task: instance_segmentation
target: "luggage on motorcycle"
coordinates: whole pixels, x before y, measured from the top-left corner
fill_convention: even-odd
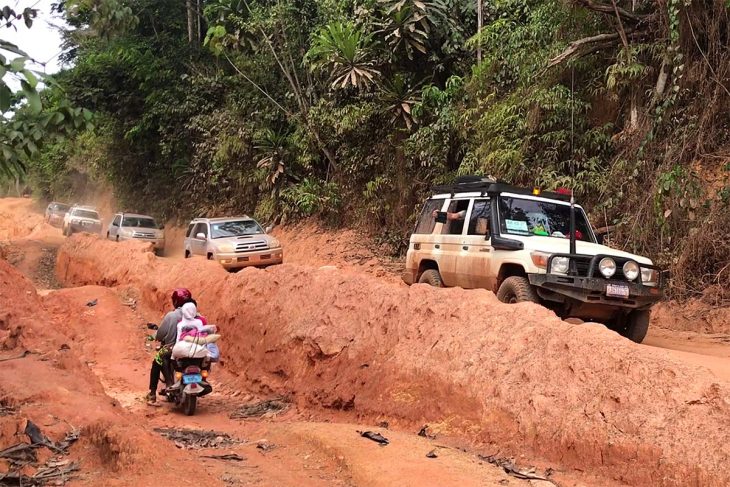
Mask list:
[[[176,343],[172,350],[172,356],[174,359],[185,358],[206,358],[208,355],[208,348],[204,345],[183,341],[181,341]]]
[[[209,358],[211,362],[217,362],[220,358],[220,351],[216,343],[209,343],[206,345],[209,353]]]
[[[187,342],[202,345],[215,343],[219,339],[221,335],[217,334],[212,334],[205,336],[193,336],[189,335],[184,337],[183,340]]]

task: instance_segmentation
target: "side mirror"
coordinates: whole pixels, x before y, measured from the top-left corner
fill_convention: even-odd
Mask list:
[[[596,239],[598,244],[602,245],[604,244],[605,236],[607,234],[600,233],[602,234],[596,234]]]
[[[111,225],[115,227],[118,227],[119,225],[119,224],[113,221]]]
[[[272,232],[274,227],[271,225],[270,225],[265,228],[265,233],[268,234]]]
[[[160,230],[164,230],[164,224],[161,223],[157,225],[157,228]]]
[[[206,236],[205,234],[201,232],[196,234],[196,239],[205,240],[206,240]]]

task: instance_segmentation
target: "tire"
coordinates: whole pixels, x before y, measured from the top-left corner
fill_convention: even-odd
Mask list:
[[[209,253],[208,255],[207,253],[207,260],[213,260],[213,254]]]
[[[107,231],[106,237],[108,241],[110,239],[110,235]]]
[[[418,281],[420,283],[424,283],[434,287],[438,287],[440,288],[444,287],[443,281],[437,269],[428,269],[423,272]]]
[[[526,277],[518,276],[512,276],[505,279],[500,286],[497,293],[497,298],[502,302],[510,304],[524,302],[540,303],[539,298],[535,290],[530,284]]]
[[[189,250],[185,250],[184,254],[184,258],[187,259],[188,259],[192,256],[191,255]]]
[[[183,394],[183,400],[182,404],[183,412],[188,416],[194,415],[196,409],[197,401],[197,396],[195,395]]]
[[[625,337],[636,343],[642,343],[648,331],[650,319],[650,310],[634,310],[626,318],[624,322],[624,326],[620,328],[619,333]]]

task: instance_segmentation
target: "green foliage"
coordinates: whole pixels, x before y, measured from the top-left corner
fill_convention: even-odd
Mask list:
[[[336,22],[325,26],[313,36],[312,46],[306,56],[313,69],[324,69],[329,70],[333,88],[344,88],[351,86],[363,89],[375,83],[380,72],[373,67],[374,63],[372,56],[373,41],[371,36],[363,34],[362,30],[351,23],[344,23]]]
[[[285,216],[296,218],[319,216],[326,219],[331,219],[337,215],[341,205],[341,199],[338,186],[335,182],[326,182],[309,178],[305,178],[300,182],[288,187],[281,192],[281,196],[283,207],[283,212]]]

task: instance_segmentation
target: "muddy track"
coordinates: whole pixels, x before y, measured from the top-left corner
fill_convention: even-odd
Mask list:
[[[250,269],[231,276],[209,261],[158,259],[139,244],[116,244],[80,235],[65,242],[59,252],[58,280],[71,287],[27,303],[27,316],[6,317],[5,347],[45,346],[61,365],[71,358],[91,371],[92,383],[74,387],[92,391],[87,400],[115,413],[83,418],[62,407],[51,414],[87,423],[86,448],[121,451],[100,469],[131,469],[130,475],[111,485],[144,485],[151,471],[137,464],[169,444],[148,431],[169,425],[220,430],[247,440],[229,451],[247,459],[242,463],[201,458],[201,454],[221,451],[178,451],[173,457],[183,465],[205,465],[205,481],[217,485],[395,485],[461,485],[494,485],[518,481],[476,457],[477,453],[511,456],[557,470],[552,478],[560,485],[726,485],[730,480],[727,464],[729,453],[721,428],[730,418],[727,383],[728,355],[722,336],[680,336],[659,330],[652,333],[648,346],[636,346],[597,325],[570,326],[536,305],[503,306],[488,292],[408,287],[363,275],[353,265],[343,271],[287,265],[262,271]],[[139,401],[146,387],[150,350],[144,346],[144,321],[156,321],[167,305],[167,289],[183,284],[194,289],[206,315],[223,327],[225,364],[216,375],[217,390],[195,418],[180,417],[166,406],[151,408]],[[227,415],[241,404],[274,396],[289,397],[292,407],[278,417],[240,423]],[[2,396],[18,403],[21,414],[49,414],[48,408],[26,406],[53,394],[50,380],[21,395],[12,390],[23,387],[22,381],[0,384]],[[384,449],[357,436],[353,430],[387,421],[386,436],[397,439]],[[18,378],[33,374],[49,363],[24,360],[12,364]],[[115,425],[140,420],[144,432],[139,446]],[[43,258],[24,257],[26,275],[37,277]],[[45,329],[35,326],[37,320],[57,323],[51,348]],[[438,437],[435,442],[413,435],[425,422]],[[283,447],[266,453],[256,446],[261,438]],[[30,336],[11,337],[17,320],[25,324]],[[98,336],[113,337],[114,350],[99,345]],[[55,233],[29,229],[43,243]],[[678,352],[659,351],[652,346],[678,348]],[[303,419],[336,421],[328,426]],[[100,301],[94,308],[84,306],[92,298]],[[439,460],[424,456],[434,448]],[[63,374],[76,369],[66,362]],[[16,249],[33,247],[14,241]],[[136,309],[124,305],[136,298]],[[7,271],[8,280],[21,278]],[[0,305],[9,299],[0,292]],[[100,478],[88,476],[87,485]],[[713,373],[697,366],[710,365]]]
[[[0,458],[0,478],[7,473],[30,476],[51,470],[74,469],[71,474],[51,478],[52,484],[131,486],[146,485],[369,486],[422,485],[446,486],[521,485],[528,482],[508,475],[504,470],[479,459],[476,454],[442,444],[439,439],[418,437],[415,431],[394,431],[384,424],[368,424],[351,415],[339,423],[310,421],[312,412],[293,403],[281,413],[242,420],[229,417],[240,407],[272,396],[239,386],[236,369],[229,366],[214,371],[216,392],[200,401],[198,415],[186,418],[163,401],[153,408],[143,402],[152,350],[144,338],[148,332],[144,323],[159,320],[159,310],[150,308],[134,286],[82,286],[53,290],[55,280],[44,280],[56,248],[52,228],[42,228],[51,238],[35,241],[21,238],[9,244],[15,268],[0,257],[0,366],[4,379],[0,384],[0,450],[29,440],[24,432],[30,420],[53,442],[58,442],[70,432],[78,432],[79,440],[64,455],[42,447],[33,461],[21,463]],[[214,440],[201,446],[164,438],[157,430],[170,428],[203,433]],[[356,430],[380,430],[391,442],[386,448],[360,436]],[[234,441],[218,442],[224,436]]]
[[[240,374],[235,384],[261,392],[292,395],[300,408],[369,421],[385,419],[401,428],[412,429],[421,423],[437,424],[441,433],[464,438],[483,447],[538,456],[566,467],[594,472],[636,485],[679,485],[687,479],[694,485],[726,485],[730,480],[730,471],[725,467],[730,451],[718,426],[730,419],[729,387],[706,371],[682,363],[665,352],[631,343],[598,325],[569,325],[543,308],[529,304],[510,306],[499,303],[491,293],[456,289],[438,290],[424,286],[404,287],[381,282],[374,278],[327,269],[311,269],[286,265],[228,275],[213,263],[197,260],[176,262],[157,258],[140,244],[114,245],[86,235],[68,239],[59,253],[58,276],[65,282],[75,284],[132,285],[147,305],[161,309],[166,301],[166,289],[182,284],[192,289],[205,304],[209,317],[221,325],[226,335],[227,368]]]

